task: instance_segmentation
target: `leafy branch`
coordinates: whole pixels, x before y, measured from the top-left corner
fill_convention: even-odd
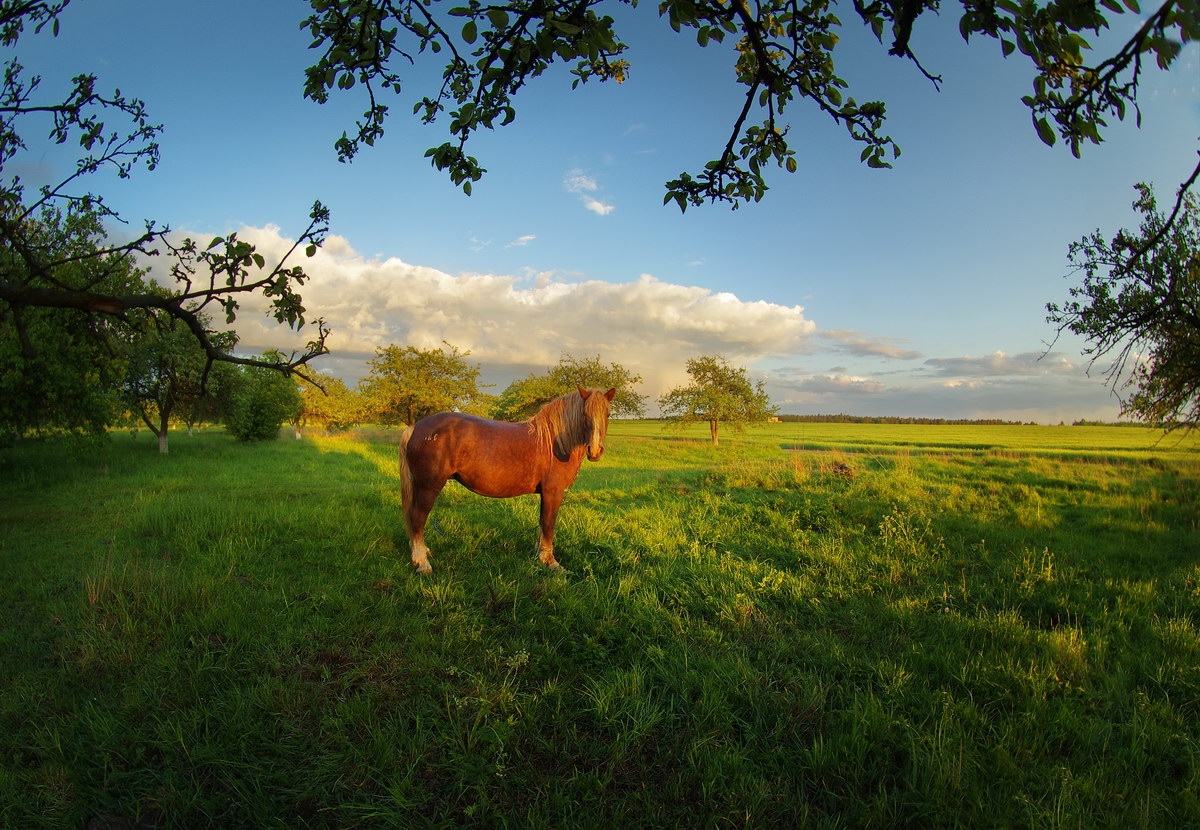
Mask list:
[[[301,247],[311,257],[328,232],[329,211],[315,202],[308,227],[280,261],[270,263],[251,245],[232,235],[217,238],[202,252],[190,239],[173,245],[169,229],[148,221],[142,232],[122,241],[104,231],[105,221],[124,222],[99,196],[86,190],[87,178],[106,169],[125,179],[139,166],[153,171],[159,160],[158,136],[163,128],[151,122],[142,101],[99,91],[95,75],[74,76],[70,89],[59,99],[41,93],[41,77],[27,77],[15,57],[4,64],[0,90],[0,323],[11,320],[26,353],[32,350],[23,321],[28,308],[65,308],[122,319],[133,310],[156,309],[182,321],[198,340],[209,360],[268,367],[290,373],[327,351],[325,342],[329,332],[322,320],[316,320],[317,335],[303,350],[274,361],[236,357],[228,341],[206,326],[205,309],[216,304],[225,312],[226,323],[233,323],[241,296],[254,293],[268,298],[274,319],[297,330],[305,324],[304,309],[298,289],[309,278],[300,265],[287,265]],[[57,144],[77,143],[80,153],[71,172],[29,196],[19,176],[5,176],[5,169],[27,149],[24,134],[34,125],[48,122],[48,137]],[[68,2],[8,3],[0,6],[0,43],[13,46],[29,27],[35,35],[47,27],[57,34],[58,16]],[[139,257],[171,257],[170,271],[176,289],[119,295],[103,289],[110,274],[125,269]]]
[[[440,87],[418,99],[412,110],[428,125],[447,114],[450,140],[427,150],[425,156],[467,193],[486,171],[465,148],[474,132],[510,124],[517,115],[512,99],[525,83],[558,63],[572,64],[573,85],[592,79],[623,81],[630,69],[611,17],[598,13],[600,0],[510,0],[490,4],[475,0],[444,10],[422,0],[312,0],[313,14],[304,21],[321,56],[306,74],[305,96],[323,104],[332,90],[365,86],[369,105],[355,132],[336,141],[339,157],[346,160],[381,137],[388,110],[377,97],[376,88],[402,91],[397,61],[412,67],[423,54],[445,53]],[[860,160],[874,168],[889,168],[901,149],[884,131],[886,109],[883,101],[856,102],[835,67],[834,55],[842,22],[835,13],[838,0],[660,0],[656,10],[675,32],[693,31],[699,48],[734,40],[734,75],[746,91],[718,156],[697,172],[684,172],[666,184],[664,203],[675,203],[681,210],[710,201],[737,205],[762,199],[767,190],[766,170],[773,165],[793,173],[799,167],[783,112],[794,100],[804,99],[845,128],[852,141],[862,145]],[[1089,67],[1085,59],[1093,49],[1084,35],[1108,27],[1110,17],[1139,10],[1136,0],[1105,0],[1083,4],[1072,0],[962,0],[959,27],[964,38],[980,35],[997,39],[1006,58],[1018,51],[1030,59],[1036,71],[1033,94],[1026,97],[1038,137],[1052,145],[1060,135],[1078,156],[1084,142],[1098,143],[1107,118],[1136,110],[1144,57],[1153,56],[1159,69],[1170,68],[1184,43],[1200,38],[1198,0],[1165,0],[1118,52]],[[910,61],[936,88],[942,80],[925,67],[911,44],[922,16],[942,10],[937,0],[850,0],[853,10],[891,55]]]

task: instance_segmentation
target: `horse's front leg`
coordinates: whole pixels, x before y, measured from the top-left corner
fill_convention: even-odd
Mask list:
[[[540,512],[540,536],[538,546],[538,557],[542,564],[555,571],[561,567],[555,557],[553,549],[556,518],[562,503],[564,494],[563,490],[556,488],[544,488],[541,493]]]

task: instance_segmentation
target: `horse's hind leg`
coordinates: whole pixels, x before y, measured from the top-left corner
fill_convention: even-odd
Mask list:
[[[433,571],[428,559],[430,552],[424,540],[424,529],[429,515],[445,482],[435,487],[414,487],[411,504],[407,508],[406,522],[408,527],[411,547],[411,560],[418,574],[427,575]]]

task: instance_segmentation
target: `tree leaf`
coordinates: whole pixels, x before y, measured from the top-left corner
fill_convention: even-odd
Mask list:
[[[502,9],[496,8],[489,8],[487,13],[490,22],[493,28],[498,31],[505,29],[508,25],[508,13]]]
[[[1053,147],[1056,143],[1057,138],[1055,133],[1046,118],[1042,117],[1035,120],[1035,125],[1038,135],[1042,142],[1049,146]]]

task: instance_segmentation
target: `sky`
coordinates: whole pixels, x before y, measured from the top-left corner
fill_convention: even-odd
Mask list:
[[[308,4],[291,1],[74,0],[61,17],[60,35],[25,35],[16,54],[50,96],[80,72],[97,74],[99,88],[140,98],[163,131],[158,169],[92,184],[136,231],[150,218],[198,241],[232,231],[277,258],[304,229],[315,199],[332,210],[331,234],[315,258],[300,261],[312,278],[302,291],[309,319],[323,317],[333,332],[316,369],[355,382],[379,347],[459,348],[497,395],[512,380],[544,372],[566,355],[618,363],[638,375],[652,415],[659,395],[685,382],[687,359],[717,353],[762,381],[779,412],[1058,421],[1117,418],[1120,403],[1104,382],[1106,363],[1089,364],[1082,341],[1046,323],[1046,303],[1063,301],[1081,277],[1070,273],[1067,246],[1092,232],[1137,227],[1133,184],[1151,182],[1165,205],[1195,165],[1200,142],[1200,50],[1193,43],[1169,73],[1149,71],[1141,87],[1142,126],[1114,122],[1081,159],[1039,142],[1020,97],[1030,91],[1032,72],[1019,53],[1005,60],[994,41],[962,42],[952,10],[919,24],[912,43],[925,68],[944,79],[938,90],[911,63],[888,56],[846,9],[836,61],[855,99],[887,102],[887,130],[904,151],[891,170],[871,170],[858,161],[862,147],[807,102],[794,102],[784,114],[799,167],[795,175],[771,169],[765,199],[739,208],[663,206],[664,182],[719,155],[740,107],[742,91],[733,81],[733,43],[701,49],[657,16],[657,3],[611,7],[632,68],[625,84],[589,83],[572,92],[565,67],[534,80],[517,96],[515,123],[474,137],[467,149],[489,170],[468,197],[428,164],[423,151],[448,139],[446,122],[425,126],[410,115],[414,102],[435,88],[440,66],[419,63],[392,106],[384,137],[349,164],[338,162],[332,144],[367,106],[357,88],[321,106],[302,98],[304,69],[317,59],[300,27]],[[64,177],[75,157],[29,131],[28,150],[11,167],[29,187]],[[245,349],[298,348],[314,334],[282,330],[245,303],[235,325]],[[1133,18],[1114,21],[1113,42],[1136,26]]]

